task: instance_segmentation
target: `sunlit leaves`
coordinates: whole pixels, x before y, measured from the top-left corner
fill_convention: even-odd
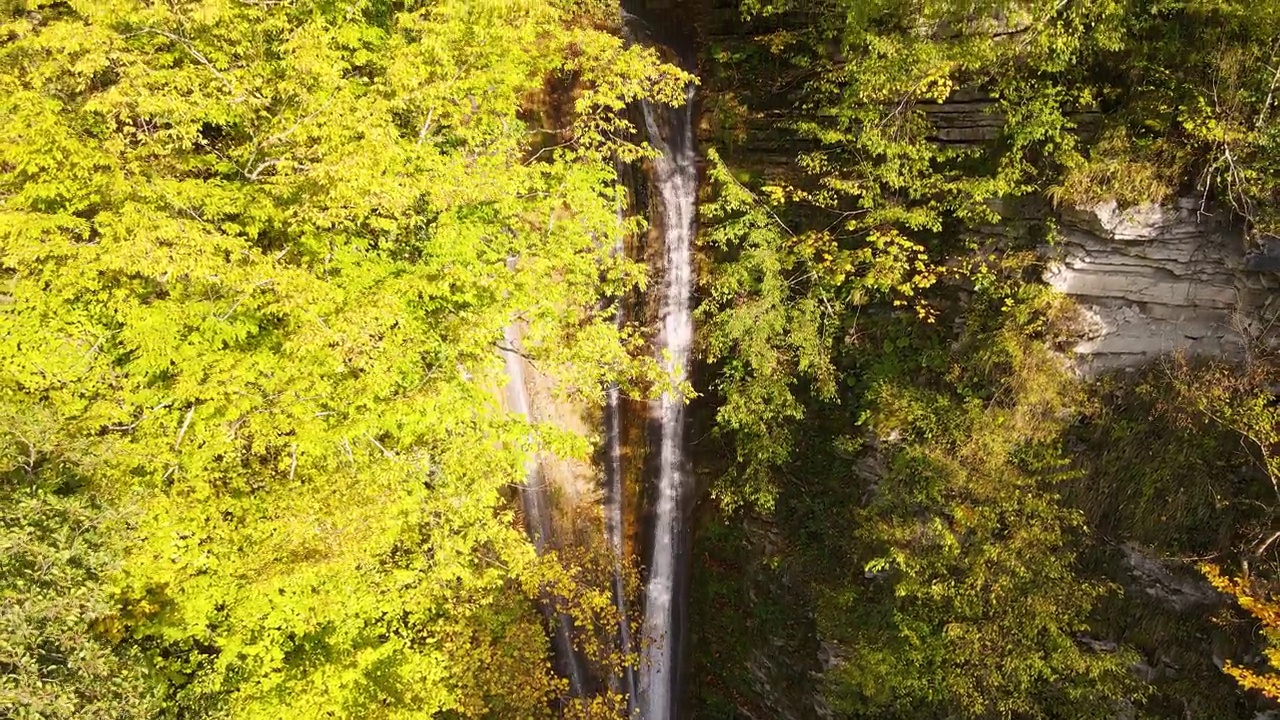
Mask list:
[[[0,313],[0,414],[7,444],[25,442],[36,463],[57,460],[87,476],[96,495],[137,510],[111,529],[129,541],[113,628],[148,650],[172,707],[199,715],[431,717],[443,712],[536,718],[558,692],[531,599],[549,578],[505,506],[509,488],[521,481],[530,428],[513,426],[495,399],[503,377],[496,347],[511,322],[527,326],[525,349],[557,390],[593,398],[608,379],[645,373],[597,299],[638,282],[640,269],[611,252],[621,224],[613,158],[644,154],[627,140],[618,109],[640,97],[681,98],[687,76],[582,19],[601,16],[597,4],[446,0],[412,5],[198,1],[164,5],[95,1],[6,13],[0,55],[0,253],[5,305]],[[583,453],[585,442],[545,434],[549,448]],[[557,88],[577,93],[577,104],[552,96]]]

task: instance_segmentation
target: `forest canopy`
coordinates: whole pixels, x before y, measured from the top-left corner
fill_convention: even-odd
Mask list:
[[[1070,366],[1079,308],[1042,280],[1065,208],[1183,202],[1234,227],[1252,252],[1280,235],[1280,2],[1235,0],[742,0],[657,8],[693,20],[698,72],[678,67],[673,49],[646,46],[652,28],[608,0],[0,0],[0,718],[626,718],[630,702],[614,685],[579,697],[555,669],[547,598],[572,606],[580,654],[602,662],[618,622],[613,586],[644,568],[608,566],[585,547],[539,553],[515,497],[537,453],[590,463],[598,433],[532,421],[503,402],[504,354],[519,354],[558,402],[598,410],[612,387],[638,408],[665,390],[643,297],[655,280],[646,194],[634,186],[655,157],[638,106],[681,106],[695,85],[700,157],[696,367],[689,453],[704,498],[691,513],[689,717],[797,717],[974,718],[1248,717],[1280,698],[1280,545],[1277,541],[1280,363],[1271,348],[1250,346],[1243,359],[1173,360],[1122,375],[1082,380]],[[1135,593],[1117,570],[1138,542],[1223,594],[1210,614],[1169,613]]]
[[[529,430],[498,403],[504,326],[526,324],[525,351],[564,387],[597,394],[605,381],[639,372],[613,322],[596,311],[596,299],[635,284],[639,269],[610,251],[620,229],[614,160],[640,154],[617,111],[632,101],[682,98],[683,74],[610,29],[616,10],[605,4],[454,0],[418,4],[212,1],[165,4],[92,1],[5,3],[0,28],[0,267],[5,305],[0,317],[0,440],[3,444],[6,607],[0,704],[26,717],[145,717],[153,708],[182,717],[531,717],[544,715],[559,692],[531,595],[558,569],[536,558],[506,502],[532,447]],[[570,80],[579,90],[570,98],[555,95]]]

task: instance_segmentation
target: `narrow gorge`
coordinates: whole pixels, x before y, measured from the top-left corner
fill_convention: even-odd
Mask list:
[[[605,543],[615,564],[611,591],[619,619],[615,640],[623,657],[636,657],[622,666],[620,676],[601,678],[627,696],[627,707],[639,717],[661,719],[684,717],[681,706],[683,656],[695,486],[687,454],[687,403],[693,392],[690,373],[694,341],[694,249],[697,227],[699,168],[695,137],[695,82],[683,88],[683,102],[673,106],[651,101],[638,102],[631,113],[638,119],[638,139],[652,150],[652,158],[618,173],[637,180],[628,190],[633,212],[646,218],[646,231],[636,238],[617,238],[614,254],[636,253],[647,266],[651,285],[641,297],[611,299],[619,327],[626,325],[629,304],[652,330],[652,352],[662,376],[660,397],[646,403],[625,403],[617,383],[606,388],[600,428],[603,445],[598,466]],[[632,42],[652,45],[690,71],[697,67],[693,37],[666,9],[640,5],[623,8],[624,35]],[[540,554],[550,550],[556,522],[538,459],[533,459],[521,493],[526,527]],[[568,680],[570,696],[583,697],[593,683],[574,646],[572,620],[555,609],[556,599],[542,599],[552,626],[557,670]],[[527,382],[515,337],[508,331],[506,359],[508,407],[519,415],[530,417]],[[640,539],[641,592],[639,598],[628,598],[623,568],[631,534]],[[624,453],[624,426],[642,427],[643,447]],[[558,421],[555,407],[535,413],[546,420]],[[638,600],[639,624],[633,629],[631,607]],[[626,508],[628,498],[641,500],[641,507]]]
[[[631,114],[642,138],[657,154],[643,166],[643,188],[631,188],[632,210],[648,219],[648,231],[620,246],[648,264],[650,283],[643,296],[618,299],[618,322],[639,321],[650,336],[667,388],[646,404],[623,400],[618,384],[604,395],[601,460],[603,533],[616,561],[612,595],[620,618],[614,641],[634,660],[609,682],[626,696],[632,717],[847,717],[832,683],[863,684],[844,675],[860,640],[824,616],[828,581],[844,573],[826,569],[825,553],[849,554],[841,545],[806,549],[785,515],[830,502],[874,508],[880,487],[897,481],[891,458],[901,452],[899,440],[872,427],[849,427],[838,442],[863,443],[863,450],[835,452],[823,449],[811,461],[829,464],[819,472],[800,456],[788,461],[795,473],[829,472],[832,462],[855,460],[844,481],[858,490],[810,489],[808,498],[776,485],[766,490],[785,512],[745,502],[716,487],[716,474],[738,475],[729,456],[750,457],[721,430],[690,458],[690,407],[679,386],[690,381],[695,348],[718,342],[724,327],[694,328],[694,254],[699,245],[711,273],[744,273],[732,264],[751,257],[753,238],[727,250],[704,238],[735,232],[732,223],[747,219],[752,234],[781,238],[825,224],[825,233],[867,210],[806,209],[748,196],[727,217],[717,208],[737,188],[770,193],[769,182],[818,199],[799,179],[833,141],[813,128],[785,120],[797,86],[786,70],[770,66],[744,86],[742,71],[758,60],[758,40],[795,32],[807,14],[793,10],[762,20],[712,2],[679,7],[660,3],[625,6],[622,32],[628,41],[658,48],[685,69],[706,71],[679,105],[639,102]],[[981,201],[990,209],[936,234],[962,239],[971,253],[992,253],[983,272],[1012,272],[1028,287],[1061,293],[1047,333],[1043,328],[1019,330],[1052,349],[1044,361],[1088,382],[1148,376],[1151,366],[1171,368],[1170,362],[1242,362],[1274,344],[1276,279],[1268,243],[1251,239],[1246,223],[1231,208],[1206,196],[1165,195],[1159,202],[1065,201],[1032,195]],[[1132,661],[1115,624],[1138,615],[1156,623],[1192,623],[1216,648],[1190,661],[1185,658],[1199,640],[1135,640],[1139,676],[1163,688],[1189,673],[1205,685],[1148,704],[1205,702],[1195,694],[1223,692],[1225,684],[1211,678],[1228,635],[1202,624],[1224,606],[1215,592],[1189,563],[1162,552],[1145,529],[1118,530],[1117,538],[1069,541],[1053,552],[1078,553],[1092,575],[1124,587],[1130,598],[1108,604],[1095,636],[1077,631],[1074,662],[1097,663],[1100,674]],[[945,97],[904,99],[898,110],[922,123],[911,130],[938,154],[933,162],[983,155],[1006,139],[1011,110],[987,91],[955,86]],[[794,307],[778,311],[784,321],[751,307],[758,299],[743,294],[742,274],[737,300],[756,327],[739,327],[741,347],[758,347],[763,337],[798,354],[806,333],[831,320],[802,315],[806,279],[795,259],[788,281]],[[957,282],[957,295],[939,294],[937,310],[964,340],[984,279]],[[694,412],[711,413],[735,402],[718,372],[742,372],[740,361],[711,360],[710,387],[685,387],[710,400]],[[1072,503],[1109,469],[1085,457],[1073,463],[1086,480],[1055,487]],[[1107,508],[1082,502],[1065,508],[1063,517],[1082,511],[1088,522],[1114,523]],[[622,568],[635,548],[641,584],[638,596],[628,598]],[[1066,441],[1080,453],[1105,453],[1086,432],[1066,431]],[[875,602],[881,580],[891,572],[865,570],[863,602]],[[884,522],[854,511],[822,532],[853,531],[857,523]],[[1093,113],[1068,113],[1083,138],[1099,132]],[[906,279],[897,291],[923,294],[935,280]],[[699,195],[718,199],[700,228]],[[709,177],[703,169],[723,161],[735,176]],[[711,476],[711,510],[696,495]],[[858,691],[866,698],[893,691],[889,686]],[[847,373],[872,360],[840,360]],[[1034,405],[1053,400],[1033,395],[1012,402]],[[767,287],[767,270],[745,270]],[[792,372],[803,374],[807,362],[792,357]],[[711,539],[699,540],[694,528],[708,526]],[[708,668],[709,656],[736,668]],[[811,572],[832,572],[832,578],[802,579]],[[715,279],[704,280],[703,292],[717,293]],[[869,328],[880,309],[866,304]],[[860,562],[876,568],[881,561],[865,554]],[[1193,597],[1195,601],[1166,603],[1167,596]],[[839,132],[866,133],[857,128],[863,117]],[[1077,422],[1100,422],[1085,410]],[[701,143],[718,155],[698,156]],[[726,517],[747,527],[726,529]],[[557,633],[556,656],[567,654]]]

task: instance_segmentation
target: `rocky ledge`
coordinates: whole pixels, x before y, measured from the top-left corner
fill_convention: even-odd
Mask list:
[[[1240,228],[1202,211],[1199,200],[1185,199],[1171,206],[1142,206],[1121,210],[1114,202],[1061,213],[1059,239],[1045,279],[1056,288],[1076,299],[1083,313],[1082,340],[1075,349],[1078,368],[1085,374],[1139,365],[1163,354],[1181,351],[1190,355],[1239,357],[1250,340],[1272,341],[1277,309],[1272,307],[1280,281],[1280,254],[1251,252]]]

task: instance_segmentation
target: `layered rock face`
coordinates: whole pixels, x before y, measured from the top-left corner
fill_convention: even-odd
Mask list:
[[[1181,352],[1196,356],[1239,357],[1250,340],[1272,341],[1277,333],[1272,299],[1280,285],[1280,259],[1269,254],[1246,253],[1246,241],[1239,229],[1201,212],[1198,199],[1180,201],[1172,206],[1142,206],[1123,210],[1110,202],[1085,210],[1070,210],[1062,213],[1056,258],[1044,278],[1054,287],[1076,299],[1084,313],[1084,339],[1075,349],[1078,366],[1084,374],[1139,365],[1166,353]]]

